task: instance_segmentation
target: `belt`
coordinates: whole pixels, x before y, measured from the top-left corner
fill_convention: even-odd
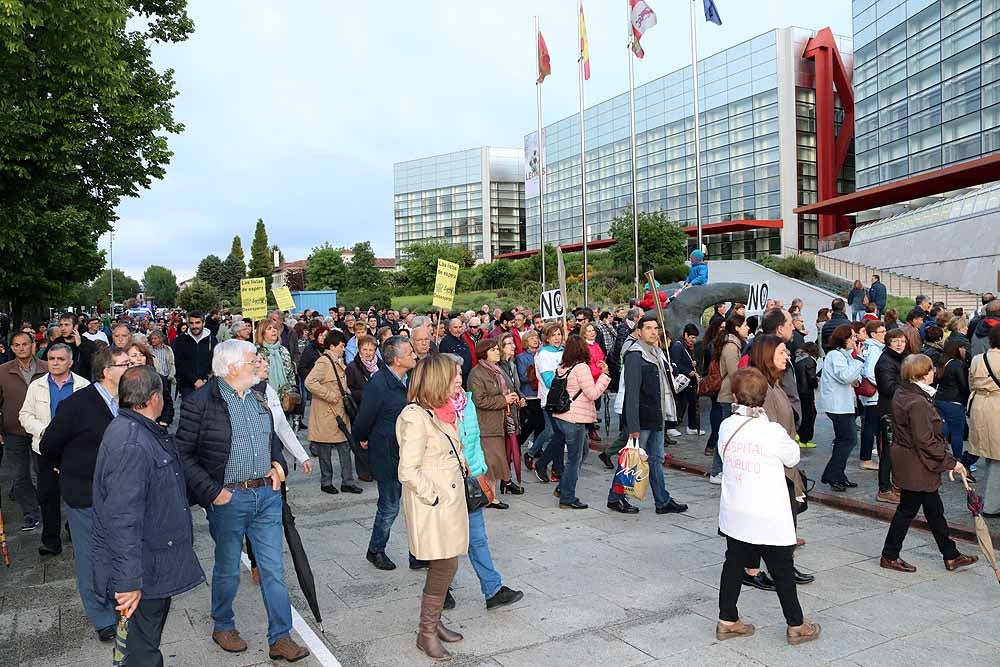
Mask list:
[[[244,490],[257,488],[271,484],[271,478],[260,478],[234,483],[225,484],[224,487],[230,490]]]

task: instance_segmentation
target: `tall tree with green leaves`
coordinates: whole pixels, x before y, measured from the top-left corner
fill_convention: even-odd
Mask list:
[[[140,292],[140,286],[139,282],[119,269],[114,269],[114,303],[123,303]],[[109,304],[109,295],[111,288],[111,271],[105,270],[90,284],[86,292],[88,305],[100,303],[105,305]]]
[[[210,285],[197,279],[196,279],[179,292],[177,296],[177,304],[186,311],[197,310],[208,312],[219,307],[221,303],[221,297],[218,291]]]
[[[105,262],[97,243],[117,219],[116,210],[123,197],[134,197],[163,175],[172,155],[166,137],[184,129],[173,117],[173,99],[177,94],[172,70],[154,68],[150,51],[151,43],[175,43],[185,40],[194,29],[183,0],[123,0],[99,2],[23,2],[0,1],[0,152],[0,258],[0,299],[12,301],[16,314],[28,303],[40,303],[61,292],[66,284],[94,279]]]
[[[226,283],[226,270],[223,261],[217,256],[212,254],[207,256],[199,263],[195,277],[199,280],[211,286],[220,293],[224,291]]]
[[[683,229],[676,223],[670,221],[662,210],[652,212],[640,212],[638,216],[640,271],[645,271],[655,266],[666,264],[682,264],[686,258],[687,237]],[[612,220],[610,234],[617,242],[608,250],[616,266],[630,268],[634,266],[634,247],[633,224],[631,210],[629,209]]]
[[[246,277],[246,266],[240,237],[236,235],[233,240],[230,252],[223,262],[224,272],[224,278],[221,291],[223,298],[233,302],[238,301],[241,280]]]
[[[406,250],[406,256],[402,263],[408,284],[417,291],[423,293],[433,290],[437,269],[438,259],[443,259],[457,263],[462,267],[468,268],[473,266],[475,262],[474,254],[465,246],[453,246],[449,244],[437,241],[431,241],[411,244]]]
[[[248,277],[262,277],[270,280],[274,267],[272,254],[268,239],[266,228],[262,219],[258,219],[255,229],[254,237],[251,245],[249,265],[247,273]]]
[[[376,266],[376,257],[369,241],[355,243],[352,249],[353,256],[351,260],[348,281],[348,286],[352,289],[378,289],[384,284],[383,275]]]
[[[176,276],[173,272],[165,267],[157,265],[150,265],[145,271],[143,277],[143,290],[146,296],[154,301],[157,306],[164,307],[172,307],[175,303],[178,288]]]
[[[307,285],[309,290],[343,290],[347,287],[349,279],[349,272],[348,265],[344,262],[341,250],[332,246],[328,242],[323,245],[313,249],[308,259],[307,278]]]

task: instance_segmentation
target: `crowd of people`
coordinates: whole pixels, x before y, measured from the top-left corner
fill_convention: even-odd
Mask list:
[[[721,486],[719,526],[727,541],[716,633],[720,640],[753,634],[736,609],[741,586],[777,592],[792,645],[816,639],[821,628],[804,620],[795,589],[815,579],[795,566],[797,515],[806,507],[809,479],[799,468],[801,451],[813,449],[818,409],[826,413],[834,432],[830,456],[820,480],[836,493],[859,485],[848,477],[849,463],[860,438],[858,471],[878,471],[877,501],[896,505],[880,565],[909,573],[916,569],[898,557],[909,524],[922,507],[949,571],[975,562],[950,540],[938,488],[944,471],[974,479],[980,466],[986,517],[1000,514],[1000,301],[987,294],[974,318],[920,296],[902,322],[887,308],[885,291],[877,277],[820,311],[815,340],[806,334],[802,301],[770,302],[758,317],[739,303],[718,303],[705,323],[685,325],[677,341],[656,315],[638,306],[601,311],[577,307],[569,322],[546,321],[527,308],[426,314],[388,309],[273,312],[254,326],[239,315],[194,311],[155,321],[63,315],[45,331],[26,325],[11,335],[0,375],[4,447],[26,533],[41,529],[39,554],[60,554],[63,528],[72,536],[80,601],[100,640],[112,640],[119,613],[130,617],[129,644],[137,664],[157,664],[159,637],[173,597],[205,581],[194,550],[190,505],[203,506],[216,549],[211,580],[213,641],[227,652],[247,651],[232,610],[240,579],[240,553],[246,549],[268,613],[268,656],[295,661],[309,653],[291,638],[291,607],[282,562],[284,483],[294,461],[308,474],[318,458],[322,493],[377,493],[377,509],[365,558],[381,572],[396,569],[386,547],[395,518],[404,511],[409,542],[408,567],[426,571],[416,645],[431,658],[448,658],[447,644],[463,637],[441,624],[442,611],[457,604],[450,587],[461,555],[467,554],[488,610],[515,603],[525,595],[506,586],[490,555],[486,510],[513,510],[530,483],[552,484],[559,509],[582,510],[595,500],[578,494],[580,468],[592,448],[608,473],[607,509],[624,515],[637,513],[618,480],[621,449],[634,444],[646,451],[655,514],[683,513],[689,508],[668,491],[663,466],[677,437],[706,437],[705,454],[712,457],[709,482]],[[608,444],[598,435],[601,424],[618,435]],[[708,432],[702,429],[702,404],[709,411]]]

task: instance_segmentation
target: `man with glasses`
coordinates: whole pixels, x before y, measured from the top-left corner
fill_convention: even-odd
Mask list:
[[[310,654],[290,638],[292,618],[289,594],[283,578],[283,544],[281,484],[287,471],[282,444],[276,433],[266,398],[251,388],[258,383],[257,368],[262,363],[253,344],[232,339],[216,346],[212,360],[212,377],[183,401],[176,439],[190,497],[206,509],[211,534],[216,546],[212,583],[213,641],[227,652],[239,653],[248,650],[236,627],[233,606],[240,582],[240,556],[245,535],[252,543],[260,574],[260,587],[268,619],[268,657],[296,661]]]
[[[877,390],[871,396],[865,396],[863,392],[858,395],[863,408],[860,455],[860,469],[878,471],[879,465],[872,461],[874,444],[879,424],[879,416],[878,405],[879,396]],[[885,348],[885,338],[887,331],[884,321],[873,320],[865,323],[865,330],[868,336],[864,343],[864,367],[862,373],[862,383],[873,388],[877,387],[875,372],[875,367]]]

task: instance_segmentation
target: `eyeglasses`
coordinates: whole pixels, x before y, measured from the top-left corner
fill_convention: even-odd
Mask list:
[[[111,364],[111,367],[120,368],[125,368],[133,366],[133,362],[127,362],[125,363],[115,364]]]

